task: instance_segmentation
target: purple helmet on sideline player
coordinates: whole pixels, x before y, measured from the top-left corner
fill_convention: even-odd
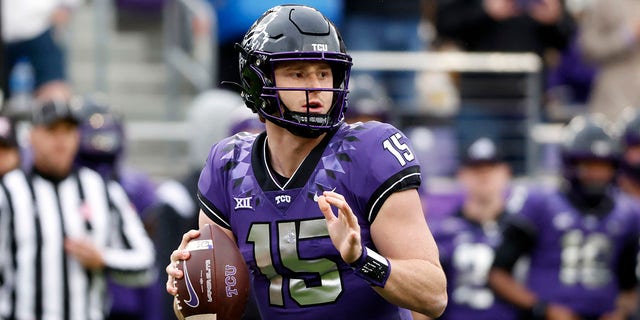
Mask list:
[[[612,175],[610,180],[604,185],[596,185],[592,183],[588,185],[580,181],[577,164],[584,161],[602,161],[610,163],[614,169],[617,167],[620,154],[620,150],[618,142],[611,133],[605,118],[597,114],[590,115],[581,115],[574,117],[566,127],[561,152],[563,167],[563,174],[574,190],[579,192],[586,196],[597,196],[602,195],[614,180],[614,175]]]
[[[332,22],[316,9],[302,5],[284,5],[272,8],[260,17],[247,32],[241,44],[237,45],[239,52],[239,66],[241,78],[242,95],[248,107],[266,119],[286,129],[296,135],[309,138],[316,137],[341,124],[344,119],[349,78],[352,62],[347,52],[342,38]],[[328,63],[333,70],[334,88],[289,88],[279,87],[275,84],[274,71],[278,62],[301,61],[320,61]],[[293,112],[286,107],[279,97],[279,91],[304,90],[308,93],[312,91],[330,91],[334,93],[333,104],[326,115],[314,115],[309,112]]]
[[[99,97],[89,97],[84,100],[83,106],[81,112],[81,121],[80,126],[81,140],[78,152],[77,159],[78,164],[88,167],[99,172],[102,176],[115,178],[117,173],[117,167],[124,151],[124,142],[125,138],[122,120],[119,116],[115,114],[109,109],[108,105],[101,101]]]

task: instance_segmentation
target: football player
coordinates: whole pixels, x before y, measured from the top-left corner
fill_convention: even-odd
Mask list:
[[[613,186],[619,152],[617,142],[609,132],[603,118],[582,115],[573,119],[566,128],[566,134],[561,151],[565,183],[558,190],[536,191],[530,193],[505,229],[502,243],[497,252],[489,278],[490,284],[500,296],[507,300],[535,319],[623,319],[633,312],[636,300],[635,295],[636,278],[635,273],[638,237],[638,208],[631,199],[614,190]],[[511,273],[515,262],[523,254],[530,255],[530,266],[524,283],[517,282]]]
[[[479,320],[503,320],[516,319],[517,313],[514,307],[494,295],[487,282],[488,272],[494,257],[494,251],[501,241],[502,229],[506,216],[506,204],[510,189],[511,173],[510,167],[504,160],[499,149],[493,141],[487,138],[480,138],[470,145],[463,156],[461,165],[457,172],[457,180],[461,186],[464,198],[455,210],[440,221],[433,230],[439,248],[441,262],[447,276],[449,303],[441,319],[454,320],[474,319]]]
[[[119,181],[148,230],[147,211],[156,201],[156,187],[150,177],[141,171],[124,165],[125,147],[126,139],[123,119],[109,107],[105,100],[99,95],[93,95],[82,98],[81,119],[79,124],[80,136],[80,143],[76,158],[76,164],[88,167],[99,173],[104,179]],[[156,304],[161,298],[156,283],[142,287],[130,287],[119,284],[110,277],[106,279],[110,300],[110,308],[107,320],[137,319],[144,320],[160,319],[160,309],[145,307],[149,304]]]
[[[200,225],[215,223],[224,229],[237,243],[252,273],[254,293],[263,319],[397,319],[409,317],[407,309],[415,311],[414,318],[438,317],[446,306],[446,279],[438,259],[438,250],[425,219],[417,189],[421,181],[418,163],[407,138],[396,127],[380,122],[368,122],[349,125],[343,122],[350,71],[352,63],[337,29],[326,17],[314,8],[300,5],[284,5],[271,8],[255,22],[238,46],[242,93],[247,105],[265,121],[266,132],[257,135],[239,134],[223,140],[213,146],[199,179]],[[190,257],[184,246],[199,233],[190,230],[172,256],[168,269],[167,291],[175,296],[174,279],[184,276],[174,265],[177,260]]]

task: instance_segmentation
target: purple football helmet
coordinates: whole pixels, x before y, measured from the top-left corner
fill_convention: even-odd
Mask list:
[[[617,161],[620,154],[620,150],[619,145],[610,132],[605,119],[596,114],[592,115],[582,115],[574,117],[566,127],[561,151],[564,164],[569,166],[579,160],[604,160],[613,162]]]
[[[239,66],[243,99],[248,107],[266,119],[282,127],[299,136],[308,137],[316,137],[340,125],[344,118],[351,65],[351,58],[347,53],[342,38],[333,23],[316,9],[302,5],[282,5],[269,9],[255,22],[245,35],[241,44],[237,45],[239,52]],[[276,64],[287,61],[322,61],[331,65],[334,81],[334,88],[290,88],[275,86],[274,71]],[[288,109],[279,98],[279,91],[302,91],[312,91],[330,91],[334,93],[332,105],[327,114],[322,116],[313,115],[309,112],[294,112]]]
[[[581,115],[574,117],[566,127],[565,134],[561,150],[563,169],[563,174],[574,190],[579,192],[586,197],[591,196],[597,197],[605,193],[609,185],[613,183],[614,176],[604,185],[585,185],[578,176],[578,169],[577,164],[582,161],[597,160],[609,162],[615,169],[618,165],[620,154],[620,150],[618,142],[610,132],[605,119],[596,114],[591,115]]]
[[[76,161],[81,165],[86,166],[95,170],[105,177],[115,177],[116,168],[124,150],[124,130],[122,121],[119,116],[113,113],[108,106],[94,99],[88,98],[84,102],[81,112],[81,121],[80,126],[81,139]]]

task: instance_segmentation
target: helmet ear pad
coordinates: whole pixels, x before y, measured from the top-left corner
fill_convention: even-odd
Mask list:
[[[269,108],[268,104],[262,95],[263,89],[266,83],[270,83],[271,81],[265,72],[257,67],[255,61],[251,60],[256,60],[255,56],[244,54],[241,50],[241,57],[248,60],[241,72],[240,76],[243,89],[241,95],[246,104],[252,111],[257,113],[261,107],[265,111]]]

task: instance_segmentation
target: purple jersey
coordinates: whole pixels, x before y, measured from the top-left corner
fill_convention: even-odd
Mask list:
[[[508,320],[517,319],[517,309],[495,295],[488,285],[488,273],[494,258],[496,247],[500,244],[504,213],[499,220],[482,225],[464,217],[459,209],[458,211],[439,222],[433,233],[439,248],[441,262],[447,277],[449,302],[441,319],[452,320],[474,319],[479,320]]]
[[[607,213],[599,216],[581,213],[569,202],[563,193],[555,192],[534,192],[528,196],[517,218],[522,220],[536,235],[535,244],[531,252],[531,263],[526,285],[537,294],[540,299],[565,305],[584,317],[596,317],[614,309],[616,296],[620,291],[617,275],[618,262],[622,260],[626,248],[638,243],[638,208],[631,200],[621,195],[615,195],[613,209]]]
[[[368,283],[353,274],[352,270],[342,259],[330,240],[325,220],[316,202],[318,195],[327,190],[333,190],[345,196],[360,224],[363,244],[375,250],[370,234],[370,226],[386,198],[395,191],[419,187],[420,181],[419,165],[406,138],[397,128],[377,121],[350,125],[343,124],[340,128],[327,134],[320,144],[310,153],[288,182],[282,185],[275,179],[265,158],[267,140],[264,133],[260,135],[239,134],[221,141],[212,148],[199,180],[199,198],[202,209],[213,221],[233,232],[252,274],[255,292],[262,317],[268,319],[400,319],[402,311],[382,298]]]

